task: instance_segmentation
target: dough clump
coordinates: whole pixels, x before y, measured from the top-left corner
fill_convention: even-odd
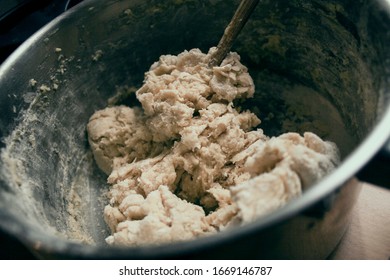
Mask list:
[[[109,203],[104,210],[104,218],[113,233],[106,240],[109,244],[122,245],[141,245],[186,240],[214,233],[231,227],[250,222],[282,206],[334,169],[339,160],[337,147],[333,143],[324,141],[309,131],[302,136],[296,133],[286,133],[274,138],[267,137],[259,127],[260,121],[252,112],[233,107],[233,101],[252,97],[254,93],[254,83],[245,66],[241,64],[239,54],[231,52],[218,67],[208,68],[209,55],[216,49],[212,48],[207,55],[196,48],[176,55],[162,55],[146,74],[143,86],[136,91],[136,96],[143,107],[114,106],[95,112],[87,126],[89,141],[97,164],[108,176],[108,181],[111,186],[108,193]]]

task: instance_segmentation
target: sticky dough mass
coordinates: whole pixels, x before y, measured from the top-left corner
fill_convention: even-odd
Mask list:
[[[333,143],[324,141],[310,131],[303,135],[288,133],[272,138],[266,136],[258,126],[261,122],[256,115],[249,111],[241,111],[233,106],[233,100],[251,98],[254,93],[254,83],[245,66],[241,64],[239,55],[233,52],[228,55],[219,67],[208,68],[209,55],[216,49],[212,48],[207,55],[195,49],[176,55],[162,55],[146,74],[143,86],[136,91],[136,96],[143,107],[114,106],[98,111],[91,117],[87,127],[89,140],[97,164],[108,176],[108,181],[111,186],[108,193],[109,203],[104,210],[104,217],[112,233],[106,240],[109,244],[124,245],[138,245],[185,240],[210,234],[252,221],[282,206],[335,168],[339,160],[337,147]]]

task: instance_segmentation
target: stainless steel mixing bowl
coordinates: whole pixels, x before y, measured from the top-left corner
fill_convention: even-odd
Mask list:
[[[284,207],[248,225],[208,237],[165,245],[123,248],[109,247],[103,242],[108,230],[103,220],[104,193],[107,189],[106,178],[95,166],[88,146],[85,127],[93,112],[106,106],[109,98],[118,93],[115,103],[135,104],[135,100],[122,93],[142,85],[144,71],[162,54],[176,54],[186,49],[199,48],[206,51],[217,43],[239,1],[220,1],[86,0],[59,17],[32,36],[0,66],[0,130],[2,153],[0,165],[0,229],[17,238],[40,258],[285,258],[314,259],[327,257],[343,236],[361,186],[355,176],[384,146],[390,134],[390,10],[388,1],[373,0],[307,1],[261,1],[232,50],[238,51],[256,82],[255,98],[242,106],[257,106],[266,133],[273,135],[283,132],[286,128],[284,116],[299,130],[311,130],[338,144],[344,156],[341,165],[331,174]]]

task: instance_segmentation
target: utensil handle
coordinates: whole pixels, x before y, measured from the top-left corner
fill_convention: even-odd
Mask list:
[[[260,0],[242,0],[233,17],[230,22],[226,28],[222,37],[217,46],[217,50],[212,54],[210,59],[209,66],[211,67],[220,65],[222,61],[230,50],[235,40],[247,21],[249,17],[255,8],[259,1]]]

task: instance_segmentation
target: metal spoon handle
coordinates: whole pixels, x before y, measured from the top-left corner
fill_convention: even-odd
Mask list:
[[[233,17],[228,25],[225,30],[224,33],[217,46],[217,50],[212,54],[209,62],[209,66],[211,67],[220,65],[222,61],[230,50],[235,40],[245,24],[258,3],[260,0],[242,0],[239,5]]]

